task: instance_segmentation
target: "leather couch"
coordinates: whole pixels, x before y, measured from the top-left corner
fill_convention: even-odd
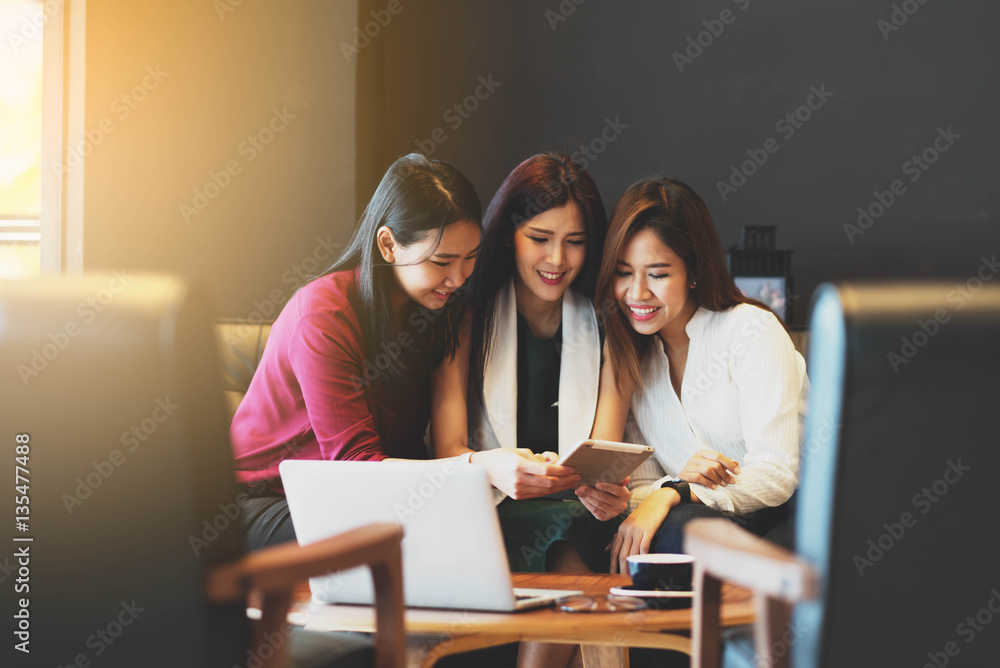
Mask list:
[[[273,323],[267,322],[252,324],[238,320],[221,319],[216,321],[214,328],[217,340],[222,376],[225,403],[230,425],[238,407],[245,395],[262,356]]]
[[[222,369],[223,389],[230,422],[247,391],[263,353],[266,342],[271,330],[272,322],[264,322],[252,324],[240,320],[220,319],[215,322],[215,331],[218,342],[220,361]],[[796,348],[803,356],[807,356],[809,330],[793,329],[788,332]]]

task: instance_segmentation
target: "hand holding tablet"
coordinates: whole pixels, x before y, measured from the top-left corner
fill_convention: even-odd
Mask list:
[[[593,487],[599,482],[620,484],[654,452],[653,448],[649,446],[591,439],[587,439],[579,442],[564,456],[556,464],[572,468],[581,478],[579,485]],[[572,499],[576,497],[574,489],[552,495],[556,498]]]

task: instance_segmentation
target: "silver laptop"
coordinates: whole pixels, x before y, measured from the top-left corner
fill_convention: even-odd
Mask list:
[[[403,552],[404,595],[407,606],[474,610],[513,611],[546,606],[559,597],[581,593],[577,591],[513,588],[494,499],[485,471],[479,467],[446,459],[423,462],[348,462],[284,460],[279,469],[298,543],[309,544],[372,522],[398,522],[404,525]],[[325,602],[371,604],[375,597],[369,568],[362,567],[309,579],[314,599]]]

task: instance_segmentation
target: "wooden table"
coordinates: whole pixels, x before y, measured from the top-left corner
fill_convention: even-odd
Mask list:
[[[406,631],[410,639],[410,663],[430,668],[442,656],[515,642],[527,641],[621,647],[636,647],[669,649],[691,654],[691,609],[659,610],[643,610],[631,612],[568,613],[549,608],[514,613],[408,608],[405,614]],[[299,601],[310,611],[307,627],[322,630],[374,632],[374,615],[370,606],[321,604],[310,601],[308,586],[305,582],[298,594]],[[512,578],[516,587],[580,590],[589,595],[606,595],[611,587],[630,584],[629,576],[598,574],[537,574],[515,573]],[[723,586],[721,622],[726,626],[752,623],[754,617],[751,591],[742,588]]]

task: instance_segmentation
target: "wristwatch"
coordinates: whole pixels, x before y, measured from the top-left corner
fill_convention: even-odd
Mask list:
[[[661,488],[674,488],[679,494],[681,503],[691,503],[691,494],[689,482],[679,478],[675,478],[671,480],[668,480],[661,484]]]

